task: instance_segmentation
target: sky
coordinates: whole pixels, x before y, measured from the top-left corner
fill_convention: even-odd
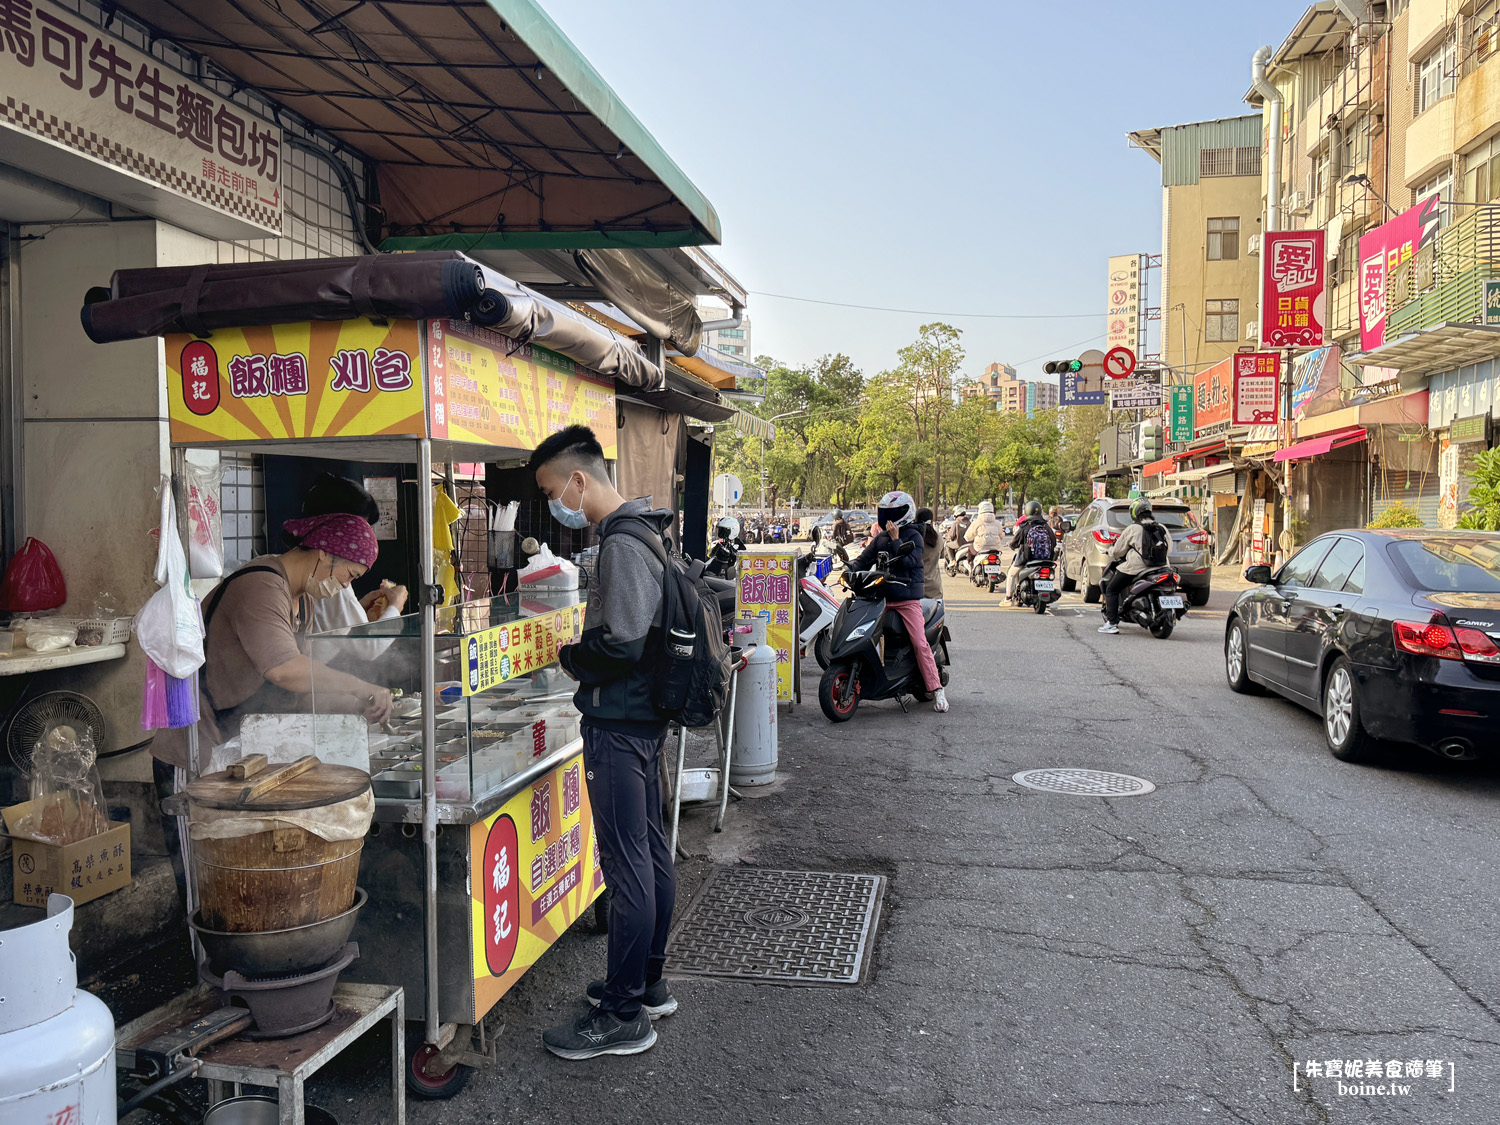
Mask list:
[[[710,250],[750,292],[754,352],[797,366],[843,351],[869,376],[891,368],[924,323],[942,319],[963,330],[966,375],[977,376],[989,362],[1010,362],[1026,377],[1040,377],[1043,361],[1072,356],[1103,341],[1106,257],[1160,251],[1160,165],[1126,141],[1131,130],[1253,113],[1243,102],[1255,48],[1280,43],[1306,7],[1304,0],[1266,0],[1253,6],[1206,0],[1080,1],[1067,5],[1004,0],[799,0],[741,0],[736,4],[668,0],[540,0],[547,11],[714,206],[722,222],[723,244]],[[791,301],[785,296],[911,311],[884,312]],[[959,313],[1032,319],[981,319]]]

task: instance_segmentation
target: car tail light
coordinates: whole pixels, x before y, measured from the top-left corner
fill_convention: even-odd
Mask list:
[[[1490,636],[1478,630],[1467,628],[1457,628],[1456,633],[1456,640],[1466,660],[1487,663],[1500,663],[1500,648]]]
[[[1092,535],[1100,545],[1105,546],[1112,545],[1114,541],[1118,538],[1119,532],[1102,529],[1093,531]]]
[[[1398,621],[1393,623],[1393,633],[1396,646],[1399,650],[1413,654],[1449,659],[1462,660],[1465,656],[1449,626],[1436,623],[1411,623]]]
[[[1187,542],[1196,546],[1203,546],[1208,544],[1208,535],[1200,530],[1191,534],[1186,537]]]

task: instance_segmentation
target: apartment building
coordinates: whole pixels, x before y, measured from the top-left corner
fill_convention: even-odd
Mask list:
[[[1013,366],[998,362],[989,364],[977,380],[964,386],[961,392],[965,398],[984,396],[998,413],[1025,413],[1030,416],[1041,410],[1055,409],[1058,405],[1058,386],[1053,383],[1019,379]]]
[[[703,345],[730,356],[747,364],[753,362],[751,319],[746,313],[739,328],[710,330],[703,333]],[[706,322],[728,318],[730,314],[728,306],[711,298],[698,301],[698,312],[701,319]]]
[[[1129,135],[1130,144],[1150,154],[1161,166],[1163,228],[1161,262],[1161,354],[1166,365],[1180,373],[1194,372],[1233,355],[1238,348],[1252,342],[1258,295],[1258,260],[1251,256],[1260,231],[1263,136],[1261,115],[1249,115],[1135,131]]]

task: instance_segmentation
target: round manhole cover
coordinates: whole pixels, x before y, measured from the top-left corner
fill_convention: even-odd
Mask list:
[[[1105,771],[1077,768],[1047,768],[1022,771],[1012,776],[1013,780],[1026,787],[1045,792],[1073,795],[1108,797],[1142,795],[1154,791],[1155,787],[1152,782],[1130,775]]]
[[[806,912],[796,907],[778,905],[758,908],[747,912],[745,916],[748,923],[770,930],[784,930],[798,928],[807,924],[810,919]]]

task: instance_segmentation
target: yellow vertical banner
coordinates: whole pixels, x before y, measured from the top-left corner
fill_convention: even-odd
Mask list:
[[[777,700],[792,703],[794,686],[793,673],[794,666],[793,653],[797,642],[796,605],[797,589],[795,563],[797,553],[792,550],[766,550],[754,549],[740,555],[736,598],[737,618],[743,619],[763,618],[767,623],[768,644],[775,649],[777,657]]]

